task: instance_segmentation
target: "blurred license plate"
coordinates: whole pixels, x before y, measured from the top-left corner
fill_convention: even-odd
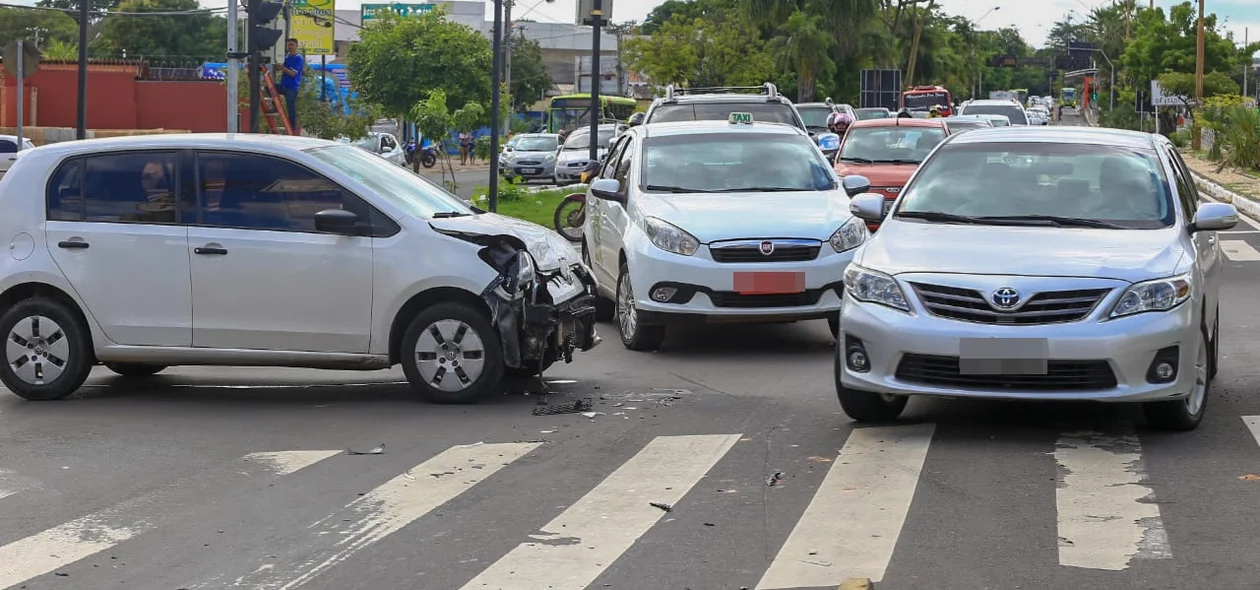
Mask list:
[[[535,168],[524,168],[520,170],[521,175],[522,174],[532,175],[541,173],[541,169]]]
[[[747,295],[762,294],[788,294],[801,293],[805,291],[805,272],[735,272],[734,277],[734,290],[739,293]]]
[[[961,338],[959,346],[959,369],[961,374],[980,375],[1045,375],[1048,371],[1048,340],[1043,338]]]

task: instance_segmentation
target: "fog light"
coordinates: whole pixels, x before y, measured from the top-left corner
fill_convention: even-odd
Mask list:
[[[1176,380],[1179,369],[1179,346],[1170,346],[1157,351],[1148,369],[1146,380],[1150,383],[1170,383]]]
[[[846,334],[843,338],[845,357],[845,362],[848,369],[854,372],[863,373],[870,371],[870,362],[867,353],[861,340]]]
[[[853,370],[863,372],[868,369],[868,360],[864,351],[860,350],[852,350],[848,352],[848,363]]]
[[[1175,368],[1170,364],[1166,362],[1162,362],[1157,365],[1155,369],[1155,374],[1158,379],[1163,380],[1170,379],[1175,373]]]
[[[672,287],[658,287],[652,291],[651,296],[653,300],[660,302],[666,302],[673,298],[677,291],[677,289]]]

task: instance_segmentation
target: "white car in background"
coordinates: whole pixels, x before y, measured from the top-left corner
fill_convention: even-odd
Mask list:
[[[58,143],[25,152],[0,182],[0,233],[11,237],[10,255],[0,259],[0,331],[9,342],[0,380],[11,392],[33,401],[63,398],[78,389],[98,362],[123,376],[146,377],[174,365],[238,365],[374,370],[401,364],[409,383],[426,399],[441,403],[471,403],[500,390],[503,374],[538,374],[553,363],[595,346],[593,283],[575,250],[564,238],[540,226],[478,211],[432,183],[357,146],[305,137],[243,134],[188,134],[139,136]]]
[[[979,99],[967,103],[961,107],[960,115],[989,115],[993,114],[1006,116],[1012,126],[1030,125],[1024,108],[1017,100],[989,99]]]
[[[404,149],[393,134],[371,131],[364,137],[354,141],[353,145],[383,158],[400,166],[406,166],[406,158]]]
[[[590,162],[590,127],[582,127],[571,132],[557,151],[554,163],[554,184],[561,186],[579,182],[582,172]],[[601,160],[606,157],[611,143],[627,126],[620,124],[603,124],[598,127],[597,145],[597,158]]]
[[[18,138],[13,135],[0,135],[0,177],[4,174],[12,167],[18,156]],[[22,151],[33,149],[36,147],[29,138],[24,137],[22,143]]]
[[[612,300],[623,345],[631,350],[655,350],[663,343],[667,326],[711,322],[784,322],[825,318],[836,330],[844,270],[858,247],[870,236],[864,221],[849,213],[849,195],[869,191],[870,181],[860,176],[850,176],[842,183],[806,131],[788,124],[753,122],[749,113],[731,113],[732,121],[696,121],[648,124],[632,128],[615,142],[603,170],[588,190],[582,245],[585,259],[594,272],[599,296]]]

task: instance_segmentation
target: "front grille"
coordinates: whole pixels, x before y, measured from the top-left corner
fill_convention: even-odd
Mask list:
[[[773,252],[768,255],[762,253],[759,241],[745,245],[710,246],[710,253],[713,260],[720,263],[786,262],[801,262],[814,260],[818,255],[821,249],[821,244],[817,243],[809,244],[776,244]]]
[[[515,164],[521,166],[538,166],[542,164],[541,162],[537,161],[520,161]]]
[[[965,388],[969,387],[989,389],[1041,390],[1095,391],[1112,389],[1118,385],[1115,376],[1106,360],[1050,360],[1045,375],[969,375],[961,373],[959,359],[954,357],[907,354],[902,359],[896,372],[896,378],[907,383]]]
[[[742,294],[735,292],[713,292],[707,293],[715,307],[726,308],[756,308],[814,306],[822,296],[823,289],[814,289],[802,293],[786,294]]]
[[[1111,289],[1099,289],[1050,291],[1033,294],[1019,309],[1012,311],[1002,311],[994,309],[983,295],[976,290],[919,283],[911,283],[929,313],[936,316],[976,323],[1008,325],[1035,325],[1078,321],[1087,317]]]

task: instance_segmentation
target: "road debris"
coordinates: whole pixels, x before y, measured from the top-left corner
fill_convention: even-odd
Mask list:
[[[650,502],[651,506],[658,508],[666,512],[672,512],[673,508],[671,505],[665,503],[655,502]]]
[[[1260,480],[1260,475],[1250,474],[1246,474],[1248,475],[1243,475],[1238,477],[1239,480],[1248,481],[1255,481]]]
[[[554,430],[550,430],[540,431],[540,434],[553,434],[557,432],[557,430],[553,429]]]
[[[605,412],[595,412],[584,412],[580,415],[592,419],[599,415],[605,415]]]
[[[713,527],[717,525],[714,524],[716,523],[707,522],[703,523],[703,526],[709,527]]]
[[[767,480],[767,486],[774,487],[778,485],[782,482],[783,478],[783,472],[779,471],[775,471]]]
[[[384,443],[382,443],[375,448],[365,451],[357,451],[352,449],[348,449],[347,452],[348,455],[375,455],[384,454]]]
[[[827,463],[832,462],[832,459],[826,457],[818,456],[810,456],[807,460],[812,462],[821,463]]]
[[[571,403],[551,405],[537,406],[532,410],[532,415],[538,416],[568,414],[588,412],[592,410],[592,402],[590,398],[584,398]]]

